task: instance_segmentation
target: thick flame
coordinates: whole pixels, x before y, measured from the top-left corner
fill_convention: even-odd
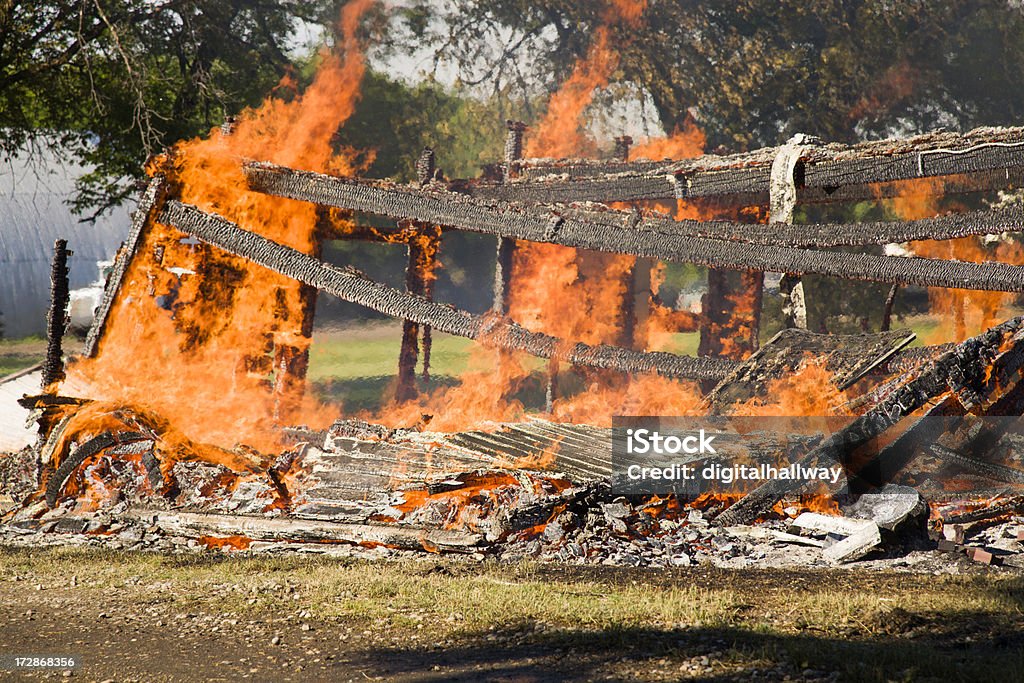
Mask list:
[[[1014,303],[1016,295],[1012,293],[941,288],[928,288],[930,312],[944,322],[922,339],[926,343],[959,342],[976,335],[1013,315],[1009,309]],[[981,237],[970,236],[951,240],[929,240],[910,243],[910,250],[917,256],[973,262],[993,261],[1019,265],[1024,263],[1024,250],[1018,242],[1003,238],[987,244]],[[913,220],[935,216],[944,209],[940,205],[945,185],[941,178],[907,180],[899,183],[900,195],[890,201],[891,208],[902,220]]]
[[[148,231],[132,262],[110,316],[98,357],[74,365],[69,372],[88,387],[91,398],[132,405],[161,414],[195,440],[229,446],[242,441],[269,452],[279,446],[274,424],[300,421],[323,425],[331,416],[303,397],[301,381],[308,349],[312,307],[311,294],[298,283],[186,238],[175,230],[157,224]],[[181,200],[218,213],[246,228],[309,254],[316,251],[314,206],[248,191],[240,162],[244,159],[264,160],[308,170],[345,174],[353,173],[351,155],[335,155],[331,137],[354,110],[365,68],[363,56],[354,40],[358,20],[373,0],[357,0],[345,6],[340,23],[344,41],[339,50],[325,54],[312,86],[289,101],[270,98],[259,107],[242,113],[232,131],[213,130],[209,137],[179,143],[155,170],[167,172]]]

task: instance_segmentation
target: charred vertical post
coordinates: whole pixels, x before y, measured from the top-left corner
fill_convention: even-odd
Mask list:
[[[492,311],[498,315],[504,315],[508,313],[511,282],[511,277],[515,248],[515,240],[511,238],[499,237],[497,249]],[[513,178],[519,173],[519,161],[522,157],[523,149],[523,140],[526,126],[523,122],[508,120],[506,123],[507,133],[504,150],[505,160],[505,171],[504,176],[506,180]]]
[[[418,182],[420,186],[424,186],[433,179],[435,172],[435,153],[433,149],[429,147],[425,147],[417,161],[415,167]]]
[[[432,300],[433,284],[440,233],[440,229],[435,226],[416,223],[409,223],[403,226],[408,233],[406,241],[408,250],[408,261],[406,273],[406,289],[408,293]],[[423,370],[425,380],[429,379],[430,326],[406,319],[403,323],[403,331],[399,362],[398,383],[396,389],[396,401],[403,402],[414,400],[418,395],[415,380],[415,370],[420,352],[419,339],[422,330],[424,363]]]
[[[718,355],[739,360],[757,349],[763,293],[764,273],[759,270],[744,270],[738,277],[712,269],[709,273],[699,351],[700,355]],[[802,184],[802,167],[799,163],[810,138],[799,133],[780,148],[773,161],[769,184],[770,214],[768,223],[788,225],[792,223],[797,197],[797,186]],[[799,274],[784,273],[780,283],[784,326],[807,329],[807,318],[803,286]]]
[[[520,121],[506,120],[507,135],[504,148],[505,176],[508,179],[516,177],[519,171],[519,163],[523,155],[523,141],[526,128],[526,124]]]
[[[427,185],[434,177],[437,170],[434,150],[429,147],[425,147],[416,164],[417,179],[421,186]],[[435,243],[430,245],[431,249],[421,250],[425,260],[421,266],[423,270],[423,294],[428,300],[432,300],[436,249],[436,235],[434,235]],[[429,382],[430,378],[429,370],[432,345],[432,331],[430,325],[424,325],[422,329],[422,378],[425,383]],[[436,229],[432,231],[428,228],[423,234],[425,239],[429,238],[428,232],[437,233]],[[413,259],[413,255],[410,251],[410,263]]]
[[[298,417],[306,387],[306,378],[309,366],[309,342],[312,338],[318,289],[303,283],[298,290],[299,304],[297,313],[300,317],[299,324],[299,334],[307,343],[274,343],[274,386],[277,416],[279,420],[292,421]],[[318,259],[322,257],[323,243],[332,232],[332,209],[317,207],[311,256]]]
[[[433,294],[436,277],[437,258],[440,245],[441,230],[439,226],[426,224],[418,226],[419,231],[412,240],[418,244],[418,250],[416,266],[422,281],[422,296],[428,301],[433,301]],[[430,382],[430,367],[432,344],[432,327],[425,323],[422,327],[421,343],[422,347],[422,378],[425,383]]]
[[[632,136],[624,135],[614,139],[615,148],[614,149],[614,157],[618,160],[624,162],[628,162],[630,149],[633,142]]]
[[[55,241],[53,258],[51,268],[51,296],[50,305],[47,315],[47,348],[46,357],[42,370],[42,388],[45,392],[55,383],[63,380],[65,376],[62,355],[62,341],[67,325],[67,309],[69,300],[68,257],[74,253],[67,249],[67,240],[60,239]]]
[[[888,293],[884,303],[882,319],[880,327],[880,331],[884,332],[889,330],[891,326],[891,321],[895,300],[899,290],[899,284],[893,284]]]
[[[653,298],[652,287],[652,278],[653,260],[638,256],[634,265],[625,275],[623,304],[622,331],[618,345],[639,350],[645,346],[644,332],[647,326]]]
[[[793,214],[797,199],[798,173],[802,174],[801,157],[806,151],[805,143],[809,141],[808,137],[802,134],[797,134],[781,147],[773,162],[769,183],[770,205],[770,223],[790,225],[793,221]],[[807,313],[804,288],[799,274],[784,273],[779,286],[782,303],[783,327],[807,329]]]
[[[415,400],[418,395],[415,380],[415,370],[419,353],[418,343],[419,333],[419,324],[406,318],[403,322],[402,337],[399,359],[398,380],[396,388],[396,401],[400,403]],[[424,287],[422,275],[417,265],[422,258],[420,246],[415,237],[411,237],[407,243],[408,259],[406,274],[406,291],[412,294],[422,295]],[[415,230],[415,226],[411,223],[408,227]]]

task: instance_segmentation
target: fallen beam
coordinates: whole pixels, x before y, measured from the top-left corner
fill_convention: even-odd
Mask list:
[[[617,347],[569,342],[546,334],[529,331],[513,322],[495,316],[479,316],[374,282],[353,269],[337,268],[241,228],[220,216],[204,213],[198,208],[175,201],[168,201],[159,216],[159,221],[275,271],[343,299],[399,319],[408,319],[446,333],[471,339],[502,349],[523,351],[542,358],[561,360],[572,364],[639,374],[655,374],[679,379],[720,380],[734,366],[731,362],[718,359],[689,357],[660,352],[642,352]]]
[[[829,466],[844,462],[848,454],[867,443],[919,409],[932,399],[947,392],[961,393],[960,400],[966,407],[975,406],[984,407],[993,394],[1000,392],[1009,393],[1018,384],[1020,367],[1024,361],[1024,317],[1017,317],[962,343],[926,365],[913,377],[891,392],[881,401],[842,429],[830,435],[799,461],[806,467],[818,462]],[[771,480],[759,486],[724,511],[717,520],[726,525],[748,523],[768,510],[778,501],[802,485],[792,480]]]
[[[696,226],[665,219],[642,218],[638,215],[606,213],[599,219],[572,212],[556,212],[550,209],[490,205],[442,190],[412,191],[383,183],[374,184],[264,164],[247,164],[245,169],[251,188],[265,193],[330,206],[384,215],[392,218],[416,220],[452,228],[538,242],[553,243],[583,249],[635,255],[718,268],[803,274],[812,273],[840,278],[926,286],[1016,292],[1024,291],[1024,267],[989,262],[982,264],[892,256],[880,256],[742,243],[687,235]]]
[[[265,517],[184,512],[174,512],[140,509],[128,509],[125,516],[152,524],[168,533],[185,536],[241,536],[254,540],[293,542],[336,542],[356,544],[368,544],[412,550],[441,550],[449,552],[472,552],[482,544],[483,536],[472,532],[450,529],[421,529],[391,525],[351,524],[287,517]]]
[[[140,199],[137,207],[132,216],[132,225],[127,239],[117,253],[114,264],[107,278],[102,299],[96,311],[93,322],[88,332],[83,351],[83,356],[89,358],[96,355],[108,318],[132,259],[141,243],[144,227],[148,224],[151,214],[161,206],[166,194],[167,182],[162,176],[155,176],[150,182]]]
[[[825,335],[792,328],[780,331],[753,354],[737,366],[707,397],[708,408],[716,413],[727,412],[730,406],[762,395],[773,381],[797,371],[810,357],[821,363],[832,375],[832,382],[840,391],[847,388],[901,351],[917,337],[910,330],[899,330],[881,333],[852,335]]]

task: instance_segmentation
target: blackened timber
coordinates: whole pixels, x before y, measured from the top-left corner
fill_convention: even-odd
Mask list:
[[[701,237],[768,246],[799,247],[831,247],[897,243],[922,240],[945,240],[972,236],[995,235],[1006,232],[1024,232],[1024,207],[1015,206],[999,209],[952,213],[917,220],[861,222],[857,223],[765,224],[718,220],[669,220],[650,217],[637,220],[632,218],[635,229],[669,233],[682,236]],[[586,221],[599,222],[620,228],[630,216],[619,211],[601,211],[567,210],[564,215]]]
[[[453,228],[539,242],[555,243],[577,248],[628,254],[720,268],[822,275],[850,279],[964,289],[1017,292],[1024,291],[1024,267],[995,263],[980,264],[932,259],[882,256],[748,244],[676,234],[676,221],[647,219],[638,223],[628,214],[617,219],[612,215],[599,221],[558,214],[549,209],[512,206],[495,207],[440,190],[414,192],[383,184],[379,185],[264,164],[247,164],[245,170],[252,188],[269,194],[403,219],[407,218]]]
[[[66,330],[67,310],[69,299],[68,258],[71,253],[67,248],[67,240],[60,239],[55,241],[53,258],[51,266],[51,298],[47,316],[47,345],[46,356],[42,369],[42,390],[46,390],[54,383],[65,378],[62,354],[62,340]]]
[[[548,203],[583,201],[626,201],[708,197],[727,197],[734,204],[768,204],[770,166],[779,148],[765,148],[751,152],[725,156],[707,155],[693,159],[649,166],[649,162],[616,165],[586,164],[579,160],[527,160],[523,162],[529,181],[502,185],[479,185],[467,188],[477,196],[510,201]],[[981,176],[992,189],[1006,187],[1011,173],[987,175],[991,172],[1024,167],[1024,128],[981,128],[965,133],[934,132],[900,140],[871,141],[849,146],[835,144],[817,145],[801,157],[802,179],[798,202],[849,201],[855,198],[870,198],[877,184],[920,178],[969,174]],[[593,178],[594,173],[616,173]]]
[[[152,214],[162,203],[166,194],[167,184],[163,176],[158,175],[151,180],[141,197],[132,218],[132,223],[128,238],[117,253],[114,264],[107,278],[102,299],[96,311],[93,322],[87,335],[83,352],[84,357],[94,357],[98,350],[99,342],[104,332],[107,320],[131,261],[142,240],[144,229],[148,223]]]
[[[568,342],[546,334],[531,332],[513,322],[493,316],[479,316],[413,295],[370,280],[357,271],[335,267],[243,229],[219,216],[205,213],[193,206],[170,200],[159,216],[160,221],[270,269],[331,294],[396,318],[412,320],[452,335],[470,338],[495,347],[523,351],[542,358],[554,358],[571,364],[643,374],[657,374],[671,378],[712,380],[721,378],[734,366],[730,363],[713,359],[687,357],[661,352],[640,352],[617,347]]]
[[[45,500],[48,507],[53,508],[65,484],[75,469],[91,457],[112,446],[146,440],[152,437],[140,432],[131,432],[113,433],[107,432],[94,437],[82,444],[73,452],[66,456],[59,466],[47,480],[45,490]]]
[[[821,363],[832,375],[832,382],[840,389],[845,389],[901,351],[917,337],[912,331],[904,330],[873,334],[845,335],[819,334],[796,328],[785,328],[776,334],[757,351],[742,363],[709,394],[707,402],[715,413],[727,413],[730,406],[761,396],[772,382],[797,371],[809,357]]]
[[[818,463],[828,466],[844,462],[847,455],[864,445],[919,409],[932,399],[948,392],[954,392],[965,408],[984,407],[994,394],[1014,389],[1019,381],[1024,359],[1024,317],[1018,317],[996,326],[976,337],[966,340],[927,365],[865,413],[840,430],[832,434],[800,460],[805,467]],[[756,488],[723,512],[716,520],[726,525],[748,523],[768,510],[786,495],[793,492],[803,484],[799,481],[778,479],[769,481]]]

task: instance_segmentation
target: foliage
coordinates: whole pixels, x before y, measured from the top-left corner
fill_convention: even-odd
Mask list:
[[[292,66],[286,49],[299,20],[324,21],[332,3],[267,0],[65,0],[49,1],[0,0],[0,152],[10,155],[41,136],[95,169],[80,182],[77,208],[103,208],[116,204],[135,191],[124,179],[139,176],[146,156],[173,142],[203,133],[246,106],[257,103]]]
[[[651,97],[667,130],[680,125],[692,109],[713,148],[722,145],[734,150],[773,144],[799,131],[839,141],[940,127],[967,128],[982,124],[1018,123],[1024,116],[1024,77],[1016,67],[1024,57],[1024,11],[1006,0],[938,0],[924,4],[916,0],[826,0],[810,3],[787,0],[662,0],[658,2],[620,0],[586,3],[551,0],[453,0],[443,20],[426,21],[435,3],[420,0],[406,13],[405,27],[416,41],[432,44],[438,56],[476,73],[478,82],[558,86],[576,58],[584,55],[594,28],[605,22],[615,33],[620,78],[640,83]],[[617,7],[645,5],[638,23],[623,21]]]

